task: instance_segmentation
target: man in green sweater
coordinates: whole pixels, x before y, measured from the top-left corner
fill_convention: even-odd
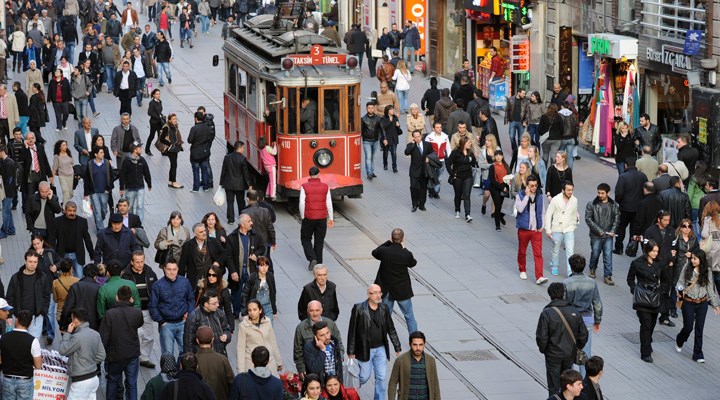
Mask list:
[[[116,260],[111,260],[107,266],[107,270],[110,276],[109,280],[98,290],[97,305],[97,312],[99,321],[103,319],[107,310],[115,306],[116,302],[116,294],[118,289],[123,286],[127,286],[131,288],[134,307],[141,309],[141,303],[136,285],[131,281],[120,277],[124,267]]]

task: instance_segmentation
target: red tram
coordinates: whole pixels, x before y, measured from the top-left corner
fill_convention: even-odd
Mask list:
[[[265,136],[267,143],[277,143],[277,194],[279,199],[299,196],[301,185],[307,181],[309,168],[314,165],[320,168],[322,180],[329,185],[333,197],[360,197],[363,190],[361,175],[361,160],[362,143],[360,133],[361,78],[357,58],[347,53],[326,37],[302,29],[303,1],[286,1],[279,3],[278,15],[261,15],[246,21],[242,27],[233,30],[223,46],[226,71],[226,86],[224,96],[225,137],[230,147],[237,139],[246,142],[247,158],[256,171],[263,172],[259,154],[258,139]]]

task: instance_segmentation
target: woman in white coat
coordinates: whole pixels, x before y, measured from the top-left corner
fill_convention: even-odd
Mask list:
[[[264,315],[262,306],[258,300],[254,299],[248,302],[247,309],[248,314],[239,322],[237,332],[237,371],[244,372],[253,367],[251,356],[252,351],[259,346],[264,346],[270,351],[270,357],[267,368],[277,377],[279,371],[283,368],[281,355],[278,348],[274,331],[270,320]]]

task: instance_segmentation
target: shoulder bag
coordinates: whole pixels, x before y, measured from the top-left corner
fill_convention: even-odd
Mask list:
[[[683,304],[684,298],[684,294],[683,294],[685,290],[688,290],[695,286],[697,282],[697,279],[691,283],[691,285],[686,288],[682,291],[679,291],[677,296],[676,307],[680,309],[681,309]]]
[[[557,313],[560,317],[566,329],[570,335],[574,343],[577,347],[577,343],[574,334],[565,317],[558,307],[552,307]],[[576,354],[575,358],[574,363],[578,365],[584,365],[588,358],[586,354],[583,349],[578,348]]]
[[[635,287],[633,291],[633,308],[637,309],[638,307],[655,309],[660,306],[659,291],[658,285],[644,285],[638,283]]]

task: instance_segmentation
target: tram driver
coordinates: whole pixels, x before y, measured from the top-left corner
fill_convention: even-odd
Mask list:
[[[318,113],[318,109],[317,102],[307,97],[303,97],[301,101],[300,122],[300,128],[302,134],[310,134],[318,132],[317,117]]]

